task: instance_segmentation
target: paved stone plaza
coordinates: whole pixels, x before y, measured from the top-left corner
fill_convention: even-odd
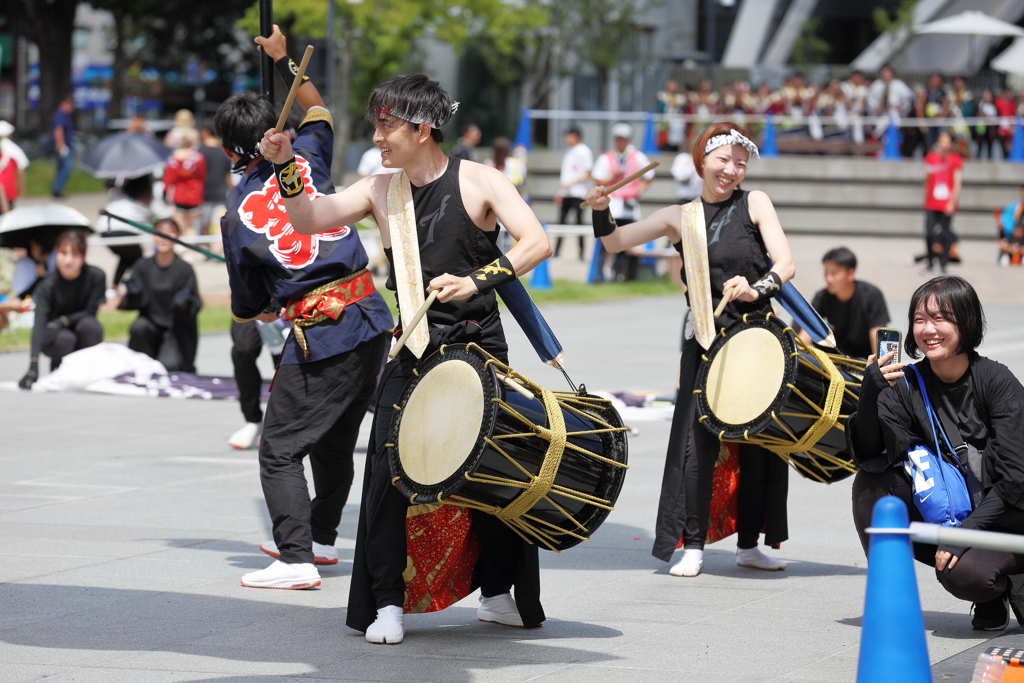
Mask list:
[[[270,533],[253,451],[232,451],[225,440],[242,421],[236,403],[125,398],[82,394],[0,393],[3,434],[0,444],[0,538],[5,546],[0,571],[0,681],[246,681],[310,679],[342,681],[682,681],[855,681],[866,570],[850,514],[850,479],[828,487],[791,476],[790,537],[777,554],[790,563],[785,572],[769,573],[735,567],[733,538],[708,547],[705,573],[696,579],[670,577],[664,564],[649,555],[669,423],[640,421],[630,443],[630,469],[617,509],[589,542],[561,554],[542,552],[543,601],[549,619],[542,628],[525,631],[476,621],[476,595],[441,613],[408,616],[406,641],[398,647],[371,646],[344,625],[358,498],[353,492],[339,531],[340,565],[323,570],[323,587],[303,592],[241,588],[239,576],[271,562],[257,547]],[[595,390],[670,390],[674,387],[682,298],[666,297],[544,309],[566,347],[571,375]],[[988,636],[970,629],[969,606],[946,594],[928,569],[917,569],[935,680],[968,681],[977,649]],[[1024,373],[1021,306],[988,306],[993,355]],[[559,373],[540,364],[517,329],[510,331],[514,367],[553,389],[565,385]],[[205,374],[230,375],[228,335],[202,338],[198,366]],[[26,353],[0,354],[0,381],[17,379],[25,370]],[[364,421],[356,465],[358,493],[369,418]],[[999,642],[1024,645],[1024,633],[1014,628]],[[901,328],[905,302],[889,304]]]

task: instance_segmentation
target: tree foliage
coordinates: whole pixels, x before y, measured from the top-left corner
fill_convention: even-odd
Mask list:
[[[820,18],[814,17],[802,23],[800,34],[794,41],[789,60],[792,65],[808,65],[824,63],[831,51],[831,45],[818,35],[822,22]]]
[[[619,0],[522,0],[520,8],[503,23],[495,22],[473,38],[473,44],[483,55],[489,68],[499,82],[508,85],[521,85],[523,104],[539,107],[545,100],[554,81],[577,72],[582,65],[589,64],[597,70],[603,84],[625,53],[638,31],[638,19],[652,1],[626,2]]]
[[[39,112],[44,121],[49,117],[63,98],[71,92],[72,35],[74,28],[74,18],[78,0],[15,0],[11,8],[16,15],[20,31],[40,48],[39,66],[40,78]]]
[[[912,28],[914,21],[914,12],[916,4],[916,0],[904,0],[897,9],[894,16],[890,16],[884,7],[876,7],[872,13],[872,17],[876,30],[880,33],[892,32],[894,34],[898,32]]]

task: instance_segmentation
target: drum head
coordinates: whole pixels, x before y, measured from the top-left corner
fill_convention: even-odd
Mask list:
[[[782,386],[787,366],[785,353],[775,334],[770,330],[760,327],[751,327],[740,331],[728,338],[711,360],[705,389],[708,406],[718,420],[728,424],[738,425],[750,423],[766,412],[775,400]]]
[[[464,360],[452,360],[438,365],[425,374],[416,385],[402,411],[402,420],[398,440],[398,450],[403,471],[414,483],[430,486],[444,481],[461,469],[477,445],[484,414],[484,393],[477,369]]]

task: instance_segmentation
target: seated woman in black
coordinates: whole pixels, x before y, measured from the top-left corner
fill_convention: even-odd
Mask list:
[[[924,359],[913,366],[923,379],[930,399],[953,444],[963,442],[967,448],[961,460],[980,462],[980,501],[961,525],[965,528],[1024,534],[1024,439],[1020,439],[1024,416],[1024,388],[1007,367],[975,353],[984,335],[984,313],[974,288],[959,276],[940,276],[919,287],[910,303],[905,351],[912,359],[923,353]],[[896,495],[906,503],[911,521],[924,521],[913,503],[912,484],[901,462],[910,447],[922,443],[936,450],[924,401],[915,377],[909,371],[905,382],[901,368],[888,354],[876,362],[870,356],[857,412],[849,418],[846,428],[848,446],[860,468],[853,485],[853,517],[866,553],[873,505],[881,496]],[[936,568],[937,578],[953,596],[976,603],[973,627],[979,630],[1003,630],[1008,624],[1009,575],[1024,573],[1024,555],[980,549],[914,544],[915,559]]]
[[[159,361],[170,371],[195,372],[194,362],[198,344],[197,315],[202,306],[194,270],[189,264],[177,257],[173,250],[174,243],[158,237],[154,239],[156,250],[154,256],[140,260],[133,267],[131,278],[125,284],[125,294],[119,306],[120,310],[139,310],[139,316],[129,330],[129,348],[148,355]],[[163,219],[155,225],[155,231],[177,238],[180,230],[172,219]]]
[[[84,230],[74,229],[63,232],[58,238],[55,246],[57,270],[44,277],[34,289],[35,319],[31,340],[30,369],[18,384],[23,389],[29,389],[38,378],[38,361],[40,351],[51,358],[51,371],[57,369],[65,356],[75,351],[99,344],[103,339],[103,329],[96,317],[97,308],[105,301],[105,276],[102,270],[85,264],[86,240]]]

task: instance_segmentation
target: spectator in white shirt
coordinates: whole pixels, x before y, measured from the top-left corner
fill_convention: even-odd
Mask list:
[[[582,137],[580,129],[574,126],[566,131],[564,138],[566,149],[562,162],[560,176],[560,186],[554,201],[560,205],[559,224],[566,224],[570,211],[575,211],[575,224],[579,225],[583,224],[583,209],[581,205],[590,186],[590,178],[593,165],[593,154],[590,148],[582,142]],[[585,259],[584,243],[585,239],[582,234],[579,238],[579,257],[581,261]],[[558,258],[564,237],[559,236],[554,247],[554,256]]]
[[[674,179],[679,183],[677,193],[680,204],[684,204],[700,196],[703,189],[703,180],[696,170],[692,156],[689,152],[683,151],[675,157],[670,172]]]

